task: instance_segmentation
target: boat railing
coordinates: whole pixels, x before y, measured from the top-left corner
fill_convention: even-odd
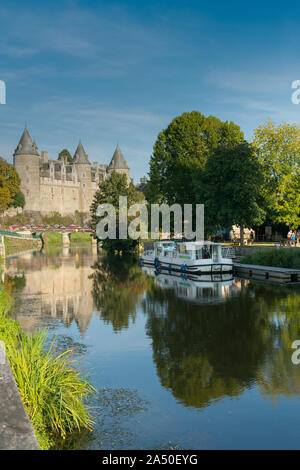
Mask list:
[[[222,246],[222,251],[221,249],[222,254],[222,258],[232,259],[236,257],[235,247],[226,247]]]

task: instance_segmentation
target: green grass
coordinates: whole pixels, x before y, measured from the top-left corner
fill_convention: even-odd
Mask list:
[[[70,238],[71,245],[81,245],[79,244],[91,245],[91,234],[89,233],[81,232],[83,233],[78,232],[75,232],[71,233]],[[62,234],[57,232],[48,232],[44,234],[44,236],[45,242],[47,246],[62,246]]]
[[[0,340],[4,341],[7,355],[12,370],[23,402],[27,413],[33,425],[41,448],[46,449],[53,448],[58,439],[65,439],[69,434],[92,429],[93,422],[86,400],[96,392],[85,377],[80,374],[77,361],[72,358],[72,351],[68,350],[57,356],[53,342],[48,350],[45,346],[47,335],[45,330],[31,336],[25,334],[18,323],[8,315],[12,305],[12,300],[1,285],[0,290]]]
[[[62,234],[57,232],[48,232],[43,235],[43,236],[46,245],[53,245],[62,246]]]
[[[244,264],[261,265],[266,266],[287,268],[300,269],[300,248],[271,248],[250,254],[245,256],[241,259],[241,263]]]
[[[7,237],[5,235],[4,239],[6,256],[7,256],[24,251],[38,249],[42,246],[40,240],[34,239],[30,240],[28,239],[16,238],[18,237],[13,238]]]
[[[91,244],[91,233],[81,232],[73,232],[72,234],[71,232],[70,240],[72,245],[83,244]]]

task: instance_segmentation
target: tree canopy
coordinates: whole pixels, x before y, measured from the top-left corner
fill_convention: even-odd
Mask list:
[[[219,146],[209,157],[206,164],[204,180],[205,192],[205,220],[207,225],[215,226],[229,227],[233,225],[238,225],[241,229],[241,243],[243,243],[243,227],[250,228],[263,222],[264,214],[262,207],[261,186],[263,182],[263,176],[260,162],[254,148],[245,141],[234,146]],[[204,191],[201,187],[200,192]]]
[[[212,151],[220,145],[231,145],[243,141],[243,135],[239,126],[231,122],[224,122],[213,116],[206,117],[197,111],[183,113],[183,114],[174,118],[166,129],[160,132],[155,143],[150,161],[149,183],[147,184],[146,197],[149,202],[165,202],[171,204],[176,203],[180,204],[196,202],[195,186],[197,186],[197,193],[199,197],[199,183],[207,160]]]
[[[117,250],[126,252],[134,250],[137,246],[138,242],[129,238],[125,239],[119,239],[119,196],[127,196],[127,209],[132,205],[136,203],[140,203],[143,198],[142,192],[137,191],[132,181],[128,185],[126,175],[112,172],[111,177],[99,183],[99,188],[96,192],[91,206],[92,220],[92,224],[95,228],[102,217],[97,216],[97,209],[99,205],[106,204],[110,204],[115,208],[117,227],[117,237],[115,240],[106,238],[108,239],[103,240],[103,247],[110,251]]]
[[[3,211],[7,209],[9,205],[13,202],[19,190],[20,185],[21,181],[17,172],[13,165],[9,164],[7,161],[0,157],[0,210]]]
[[[270,119],[266,123],[258,127],[254,132],[254,145],[258,150],[264,174],[263,195],[270,213],[272,214],[274,222],[282,222],[295,230],[300,224],[300,127],[296,124],[291,124],[284,122],[276,126]]]

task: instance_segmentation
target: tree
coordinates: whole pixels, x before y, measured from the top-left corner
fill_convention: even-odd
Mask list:
[[[20,190],[16,195],[14,199],[14,200],[11,205],[16,208],[18,207],[22,207],[22,209],[25,205],[25,197],[24,195]]]
[[[218,147],[210,156],[207,161],[204,181],[205,183],[205,222],[210,226],[215,226],[229,227],[235,224],[240,226],[241,240],[241,244],[243,244],[244,238],[244,227],[250,228],[254,225],[259,225],[263,220],[265,214],[262,208],[261,186],[263,182],[263,177],[261,165],[253,147],[245,141],[234,146],[226,146]]]
[[[141,202],[141,193],[136,190],[132,181],[128,185],[126,175],[113,172],[112,173],[110,178],[99,183],[99,188],[96,192],[91,206],[92,220],[92,226],[96,227],[96,226],[101,219],[101,217],[97,216],[97,209],[99,205],[108,203],[114,207],[116,213],[117,235],[116,239],[108,239],[103,240],[103,248],[113,251],[116,250],[126,252],[136,250],[139,241],[128,238],[124,239],[119,239],[119,196],[127,196],[127,209],[133,204]]]
[[[19,191],[21,181],[18,174],[13,165],[9,164],[7,161],[0,157],[0,210],[3,211],[14,201],[16,195]]]
[[[213,116],[206,117],[197,111],[183,113],[181,116],[175,117],[166,129],[160,132],[154,145],[153,153],[150,160],[149,182],[146,189],[146,197],[149,202],[165,202],[169,204],[177,203],[179,204],[201,202],[201,200],[196,200],[195,186],[197,186],[197,195],[199,199],[199,182],[202,177],[206,162],[212,151],[220,145],[231,145],[243,141],[243,134],[238,126],[231,122],[224,122]]]
[[[61,160],[63,156],[66,156],[67,157],[67,161],[68,163],[72,163],[73,161],[73,159],[70,153],[67,149],[63,149],[59,154],[58,156],[58,160]]]
[[[274,221],[283,223],[296,230],[300,224],[300,129],[296,124],[282,123],[277,126],[269,119],[266,123],[258,127],[254,132],[254,146],[258,149],[259,155],[262,165],[264,175],[263,194],[269,211]]]

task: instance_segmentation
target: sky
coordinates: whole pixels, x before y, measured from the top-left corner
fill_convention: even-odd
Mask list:
[[[128,163],[135,183],[149,172],[149,161],[157,134],[165,128],[175,116],[193,110],[238,124],[248,140],[252,139],[254,129],[270,118],[276,122],[300,122],[300,106],[292,103],[292,82],[300,79],[300,6],[288,3],[278,5],[272,2],[215,2],[165,0],[137,1],[35,1],[20,2],[0,0],[0,79],[6,82],[6,104],[0,104],[0,155],[10,161],[26,123],[27,127],[39,150],[48,150],[50,158],[56,158],[60,150],[67,148],[73,155],[80,138],[91,162],[109,163],[118,143]]]

